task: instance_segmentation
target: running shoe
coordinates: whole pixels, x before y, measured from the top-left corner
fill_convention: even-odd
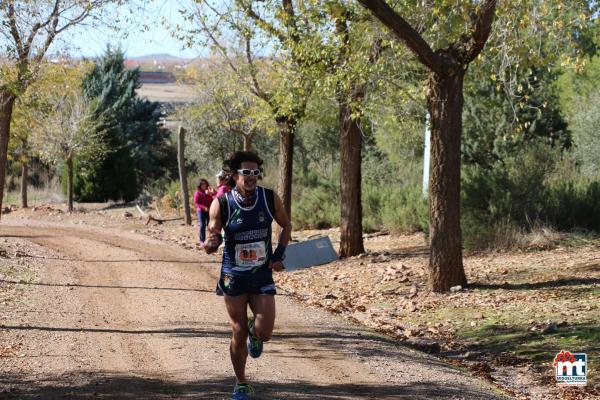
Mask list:
[[[246,383],[237,383],[234,388],[234,390],[232,394],[231,400],[249,400],[250,398],[254,393],[254,391],[251,386]]]
[[[254,327],[255,317],[248,318],[248,338],[247,345],[249,354],[253,358],[258,358],[262,354],[263,348],[263,342],[259,338],[255,337],[252,333]]]

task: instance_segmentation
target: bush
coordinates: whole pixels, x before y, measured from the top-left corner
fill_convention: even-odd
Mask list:
[[[393,185],[371,185],[367,182],[363,182],[362,198],[363,216],[363,232],[371,232],[385,228],[397,232],[428,231],[428,215],[427,200],[422,197],[420,185],[407,185],[401,188],[400,183]],[[340,210],[340,201],[339,184],[324,180],[311,173],[299,179],[294,188],[298,188],[292,205],[293,209],[292,213],[294,228],[299,229],[321,229],[339,226]]]
[[[160,197],[164,196],[167,192],[169,185],[173,182],[165,176],[154,180],[150,186],[146,188],[148,194],[153,197]]]
[[[581,228],[589,230],[600,231],[600,182],[587,178],[571,171],[560,170],[568,160],[561,160],[561,153],[548,146],[537,144],[523,149],[516,154],[506,158],[504,163],[498,163],[489,168],[468,166],[463,169],[461,200],[461,222],[463,243],[466,248],[511,247],[507,241],[511,237],[516,242],[528,242],[516,238],[540,230],[540,226],[564,231]]]
[[[576,180],[567,181],[559,180],[550,183],[548,187],[544,213],[547,221],[560,230],[571,230],[577,228],[582,228],[599,232],[600,230],[600,182],[584,178],[580,178]]]
[[[181,189],[180,182],[176,180],[169,183],[164,194],[161,199],[161,202],[163,206],[175,209],[179,209],[182,204]]]
[[[544,225],[538,222],[529,227],[521,227],[508,220],[496,222],[491,225],[481,225],[467,218],[463,220],[463,232],[468,232],[468,235],[463,235],[463,243],[464,247],[472,250],[501,249],[505,250],[512,249],[522,249],[526,248],[545,249],[554,247],[562,238],[560,234],[554,230],[551,226]]]
[[[363,218],[362,225],[363,223],[363,231],[367,233],[379,230],[384,226],[383,219],[381,213],[383,205],[386,199],[384,197],[382,193],[383,188],[380,187],[367,185],[363,184],[362,196]]]
[[[304,187],[298,191],[292,203],[292,214],[293,224],[295,229],[323,229],[335,226],[339,226],[340,211],[339,198],[339,186],[324,183],[320,185],[312,187]]]
[[[381,216],[384,227],[397,232],[412,232],[421,231],[428,233],[429,229],[428,220],[428,204],[427,199],[423,197],[421,185],[411,185],[403,187],[387,187],[381,192],[384,197],[382,201]]]

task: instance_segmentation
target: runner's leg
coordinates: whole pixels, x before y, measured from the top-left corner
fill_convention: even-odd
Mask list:
[[[260,339],[264,342],[270,340],[274,328],[275,314],[275,296],[266,294],[251,294],[249,299],[250,303],[250,307],[255,316],[254,331],[254,336]]]
[[[249,299],[249,294],[241,294],[237,296],[224,296],[226,306],[230,319],[232,330],[232,338],[230,348],[230,355],[235,374],[238,382],[246,382],[245,371],[245,367],[247,356],[246,340],[248,335],[247,326],[247,306]]]

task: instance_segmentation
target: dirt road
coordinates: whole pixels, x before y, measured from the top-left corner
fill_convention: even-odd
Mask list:
[[[5,280],[3,285],[25,285],[24,300],[9,307],[0,304],[0,341],[19,345],[18,354],[0,358],[0,398],[16,398],[215,399],[227,399],[233,385],[233,376],[228,355],[229,329],[222,300],[213,293],[219,266],[218,258],[180,249],[166,243],[121,230],[25,221],[1,221],[0,238],[29,244],[31,251],[21,256],[35,266],[37,278],[29,283]],[[277,297],[277,321],[273,340],[265,346],[265,354],[257,360],[249,359],[248,374],[259,399],[494,399],[505,398],[487,384],[433,357],[396,345],[393,341],[319,310],[304,308],[282,294]]]

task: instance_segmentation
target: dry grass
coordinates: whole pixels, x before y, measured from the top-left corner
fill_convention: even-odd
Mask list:
[[[488,246],[488,250],[508,250],[531,249],[550,249],[555,247],[564,237],[564,235],[556,231],[551,227],[543,224],[535,224],[531,230],[518,227],[512,224],[507,223],[497,225],[493,235]]]
[[[47,188],[42,188],[28,187],[28,207],[35,207],[44,204],[53,204],[66,202],[66,198],[58,186],[54,184]],[[8,206],[12,205],[20,207],[21,205],[21,198],[20,191],[13,191],[6,193],[2,204]]]

